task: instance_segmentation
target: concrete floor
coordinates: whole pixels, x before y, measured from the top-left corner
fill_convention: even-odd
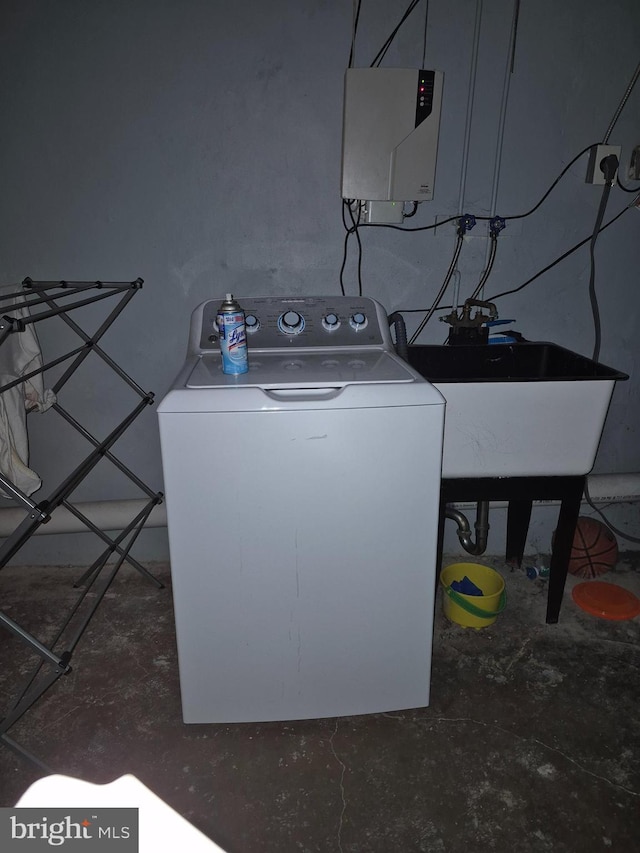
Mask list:
[[[72,673],[60,678],[9,733],[55,771],[102,784],[130,772],[230,853],[314,851],[349,853],[372,851],[556,851],[639,850],[640,826],[640,618],[617,623],[598,619],[578,610],[569,593],[577,579],[569,578],[559,625],[545,626],[546,581],[528,581],[523,570],[511,572],[498,560],[483,559],[505,573],[509,605],[493,626],[476,631],[447,622],[437,606],[431,704],[427,709],[359,717],[288,723],[184,726],[181,718],[169,572],[163,564],[150,567],[168,586],[160,592],[129,567],[122,568],[73,654]],[[77,568],[7,568],[0,572],[0,600],[5,613],[43,638],[50,637],[77,596],[71,587]],[[14,636],[1,631],[0,699],[7,708],[33,660]],[[11,806],[42,772],[0,744],[0,806]],[[640,570],[636,554],[603,578],[640,592]]]

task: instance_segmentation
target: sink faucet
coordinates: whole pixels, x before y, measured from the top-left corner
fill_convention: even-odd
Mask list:
[[[449,334],[448,343],[487,343],[488,330],[482,326],[488,321],[497,319],[498,313],[495,303],[476,299],[470,298],[465,301],[460,313],[454,308],[448,315],[439,317],[441,321],[447,323],[452,327]],[[489,313],[484,313],[480,310],[476,310],[472,317],[472,311],[474,307],[478,309],[487,309]]]
[[[440,320],[448,323],[452,326],[478,327],[489,320],[494,320],[498,318],[498,312],[494,303],[486,301],[471,298],[466,300],[460,314],[454,308],[449,315],[440,317]],[[485,308],[489,309],[489,315],[484,314],[480,311],[476,311],[472,318],[471,311],[472,307]]]

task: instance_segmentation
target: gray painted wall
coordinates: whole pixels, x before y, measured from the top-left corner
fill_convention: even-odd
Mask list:
[[[0,210],[0,280],[4,283],[33,279],[144,279],[146,284],[103,342],[140,384],[163,396],[183,358],[190,312],[200,301],[230,291],[242,295],[336,293],[343,245],[339,183],[343,75],[349,53],[352,5],[348,0],[241,0],[235,4],[202,0],[57,0],[6,0],[2,5],[0,76],[2,203]],[[640,6],[636,0],[522,0],[501,159],[497,213],[508,216],[529,209],[579,150],[601,140],[639,60]],[[597,282],[603,330],[601,360],[632,375],[616,391],[595,468],[596,472],[640,471],[637,321],[640,213],[631,209],[597,243]],[[407,225],[426,225],[457,212],[476,4],[473,0],[430,0],[425,63],[446,73],[435,196]],[[518,285],[592,231],[601,191],[585,184],[585,156],[570,171],[539,211],[504,231],[487,295]],[[453,228],[415,234],[379,229],[363,230],[365,293],[379,299],[388,310],[428,307],[448,266],[455,239]],[[484,2],[464,211],[482,214],[490,207],[501,102],[513,9],[512,0]],[[585,246],[523,291],[500,302],[501,316],[517,317],[519,330],[530,339],[553,340],[589,355],[594,341],[588,297],[588,252]],[[95,362],[65,393],[65,404],[98,433],[131,398]],[[51,414],[29,418],[33,465],[51,488],[76,459],[68,429]],[[155,411],[150,408],[118,446],[118,454],[155,488],[163,488]],[[354,64],[367,66],[405,9],[405,0],[364,0]],[[96,550],[92,535],[38,537],[20,558],[55,563],[81,561]],[[401,31],[385,59],[385,65],[419,66],[423,57],[424,3]],[[137,496],[106,464],[74,495],[79,501]],[[633,93],[609,141],[623,145],[622,169],[640,138],[640,85]],[[462,296],[469,295],[480,277],[487,253],[484,237],[469,237],[459,260]],[[166,531],[145,532],[136,553],[145,560],[166,557]],[[540,509],[533,520],[531,547],[547,551],[554,515]],[[45,355],[64,343],[62,325],[52,320],[38,329]],[[607,219],[634,198],[615,188],[611,194]],[[502,550],[500,513],[492,521],[491,552]],[[441,343],[444,326],[433,321],[420,341]],[[349,291],[357,289],[354,255],[346,270]],[[624,508],[612,511],[612,518],[627,523]]]

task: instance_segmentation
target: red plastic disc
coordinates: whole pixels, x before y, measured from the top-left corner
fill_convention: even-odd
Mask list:
[[[605,582],[591,581],[577,584],[572,591],[572,596],[577,605],[587,612],[598,617],[611,620],[629,620],[640,614],[640,599],[633,593],[617,585]]]

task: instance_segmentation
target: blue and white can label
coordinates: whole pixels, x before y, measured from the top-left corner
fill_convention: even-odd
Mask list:
[[[240,311],[231,313],[222,312],[217,315],[217,321],[222,359],[222,373],[236,375],[248,372],[248,358],[244,312]]]

